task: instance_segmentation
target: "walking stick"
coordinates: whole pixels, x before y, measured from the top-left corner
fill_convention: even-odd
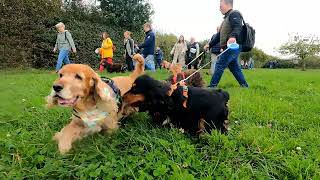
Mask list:
[[[217,56],[216,58],[220,57],[222,55],[229,50],[238,50],[239,48],[239,44],[235,43],[231,43],[233,44],[228,44],[227,49],[226,49]],[[201,67],[193,73],[186,78],[180,81],[180,82],[184,82],[188,80],[190,78],[195,74],[197,73],[213,61],[211,59],[210,61]]]
[[[205,52],[200,53],[196,58],[193,59],[193,60],[183,67],[184,68],[186,68],[187,67],[200,57],[201,57],[201,55]]]

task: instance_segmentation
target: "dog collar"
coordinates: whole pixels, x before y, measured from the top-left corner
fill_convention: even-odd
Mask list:
[[[107,112],[104,112],[96,108],[96,109],[93,110],[88,112],[79,112],[74,109],[73,110],[73,115],[78,118],[82,120],[85,125],[89,128],[94,128],[98,125],[104,124],[103,123],[106,118],[107,118],[108,114]]]
[[[186,98],[184,102],[183,101],[183,105],[186,109],[187,107],[188,93],[188,87],[184,85],[183,88],[183,96]]]

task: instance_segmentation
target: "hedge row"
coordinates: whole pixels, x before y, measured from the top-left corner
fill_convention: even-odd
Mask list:
[[[71,61],[78,63],[82,63],[89,64],[96,67],[99,61],[93,50],[101,46],[101,33],[106,30],[110,35],[117,48],[114,59],[117,61],[122,61],[123,47],[123,32],[126,30],[132,30],[124,26],[119,27],[115,23],[111,23],[107,17],[99,7],[86,7],[75,3],[63,4],[61,0],[2,0],[0,3],[0,11],[3,12],[0,21],[0,49],[0,67],[22,67],[45,68],[53,68],[56,62],[57,55],[52,52],[54,47],[57,33],[54,25],[61,21],[66,24],[66,29],[70,30],[74,39],[78,53],[71,55]],[[150,19],[146,19],[135,23],[136,32],[133,32],[135,39],[140,42],[143,38],[142,24]],[[114,0],[114,3],[119,2]],[[143,2],[141,0],[137,3]]]

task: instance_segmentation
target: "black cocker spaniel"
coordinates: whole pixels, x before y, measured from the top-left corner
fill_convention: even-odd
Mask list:
[[[228,118],[228,112],[229,112],[227,104],[229,99],[229,94],[223,90],[207,89],[185,86],[178,83],[174,85],[158,81],[146,75],[142,75],[134,82],[133,86],[129,92],[125,94],[123,98],[125,102],[135,107],[139,107],[140,111],[148,112],[149,114],[156,123],[161,124],[169,119],[170,121],[175,127],[183,129],[192,135],[199,134],[203,132],[211,132],[212,129],[217,129],[224,133],[228,131],[226,125]]]

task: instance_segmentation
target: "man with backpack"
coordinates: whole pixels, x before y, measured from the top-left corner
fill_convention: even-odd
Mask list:
[[[242,88],[243,87],[248,87],[247,83],[241,69],[239,65],[238,58],[242,50],[247,51],[251,49],[247,47],[246,41],[248,40],[245,34],[243,30],[243,26],[242,24],[243,20],[242,16],[239,11],[233,10],[233,0],[220,0],[220,11],[224,16],[224,20],[220,26],[220,30],[218,34],[212,42],[214,45],[216,41],[220,44],[221,50],[220,52],[227,49],[228,44],[236,43],[240,44],[240,48],[237,50],[228,50],[220,56],[216,64],[215,70],[210,83],[209,87],[217,87],[220,80],[225,69],[228,67]],[[253,42],[254,40],[254,34],[253,36]]]
[[[189,64],[192,60],[199,56],[200,52],[200,47],[198,41],[197,43],[194,37],[191,37],[190,43],[188,44],[188,48],[187,52],[188,52],[187,64]],[[198,59],[194,61],[194,62],[189,65],[188,65],[188,69],[192,69],[193,66],[194,69],[198,69],[199,63],[199,57]]]

